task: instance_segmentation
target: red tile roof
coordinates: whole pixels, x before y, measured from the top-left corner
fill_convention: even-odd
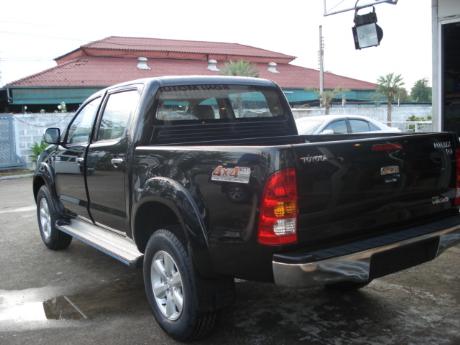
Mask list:
[[[89,43],[82,47],[86,48],[113,49],[150,50],[157,51],[170,51],[185,52],[208,53],[235,55],[257,56],[272,57],[290,58],[294,59],[295,57],[280,53],[237,43],[213,42],[201,41],[179,40],[151,38],[125,37],[112,36],[107,38]]]
[[[104,87],[120,82],[147,77],[155,77],[169,75],[214,75],[220,73],[207,70],[207,60],[212,59],[217,60],[221,68],[226,61],[242,59],[252,62],[258,69],[260,77],[273,80],[285,88],[317,88],[319,81],[319,74],[316,70],[288,64],[296,57],[272,51],[234,43],[176,40],[149,38],[111,36],[101,40],[89,43],[56,59],[58,66],[52,68],[11,83],[7,86],[13,87]],[[329,73],[325,73],[325,88],[339,88],[369,90],[377,88],[375,84]],[[149,58],[150,70],[141,70],[137,68],[137,58],[141,56]],[[278,62],[278,73],[267,72],[267,62]]]
[[[82,55],[81,52],[85,55],[96,56],[113,56],[134,57],[143,56],[155,58],[181,58],[204,59],[215,58],[221,61],[246,57],[253,61],[257,59],[267,62],[271,61],[288,63],[296,57],[280,53],[237,43],[197,41],[150,38],[110,36],[101,40],[95,41],[82,46],[76,50],[59,57],[55,60],[59,63],[77,55]]]
[[[148,59],[149,70],[141,70],[137,68],[137,58],[124,58],[94,57],[88,56],[73,60],[9,84],[7,87],[104,87],[121,82],[140,78],[164,76],[199,75],[219,75],[220,72],[214,72],[207,70],[207,61],[168,59]],[[266,63],[256,63],[260,78],[271,79],[284,88],[318,88],[319,82],[319,71],[290,64],[278,64],[277,68],[279,73],[268,72]],[[357,90],[372,90],[376,88],[376,84],[325,72],[325,88],[332,89],[338,87]],[[217,65],[222,68],[223,62]]]

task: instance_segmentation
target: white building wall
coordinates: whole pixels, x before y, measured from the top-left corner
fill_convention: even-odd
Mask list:
[[[433,92],[432,96],[433,116],[433,122],[434,130],[441,130],[442,128],[442,87],[442,75],[441,64],[442,60],[441,39],[441,29],[442,25],[456,22],[460,22],[460,0],[432,0],[432,53],[433,73],[432,78]]]
[[[460,1],[458,0],[438,0],[438,17],[442,19],[443,19],[454,16],[460,16]]]
[[[63,132],[72,118],[74,113],[31,113],[29,114],[17,114],[11,115],[14,120],[15,133],[16,153],[29,169],[32,165],[31,153],[32,155],[31,147],[36,143],[40,143],[43,138],[43,134],[47,127],[58,127]]]

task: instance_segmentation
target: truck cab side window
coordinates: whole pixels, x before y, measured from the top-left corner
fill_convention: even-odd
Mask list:
[[[96,115],[100,102],[100,98],[96,98],[85,105],[76,116],[69,127],[67,137],[67,144],[80,144],[89,142],[89,137],[91,133]]]
[[[124,134],[126,130],[128,122],[136,107],[139,99],[139,93],[136,89],[135,90],[120,92],[109,95],[102,117],[97,136],[97,140],[111,140],[121,138]]]

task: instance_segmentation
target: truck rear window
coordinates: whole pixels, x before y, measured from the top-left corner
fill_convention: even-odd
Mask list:
[[[274,118],[285,118],[286,111],[280,98],[280,94],[277,90],[272,88],[237,85],[215,84],[208,85],[192,85],[170,86],[160,88],[158,99],[158,105],[156,113],[156,119],[163,123],[169,123],[178,121],[182,122],[209,121],[237,121],[241,119]]]

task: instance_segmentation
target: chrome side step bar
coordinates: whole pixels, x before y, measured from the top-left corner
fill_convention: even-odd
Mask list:
[[[56,227],[61,231],[105,253],[127,265],[133,267],[138,267],[142,265],[143,254],[139,252],[134,242],[130,239],[80,219],[72,219],[69,224],[56,223]]]

